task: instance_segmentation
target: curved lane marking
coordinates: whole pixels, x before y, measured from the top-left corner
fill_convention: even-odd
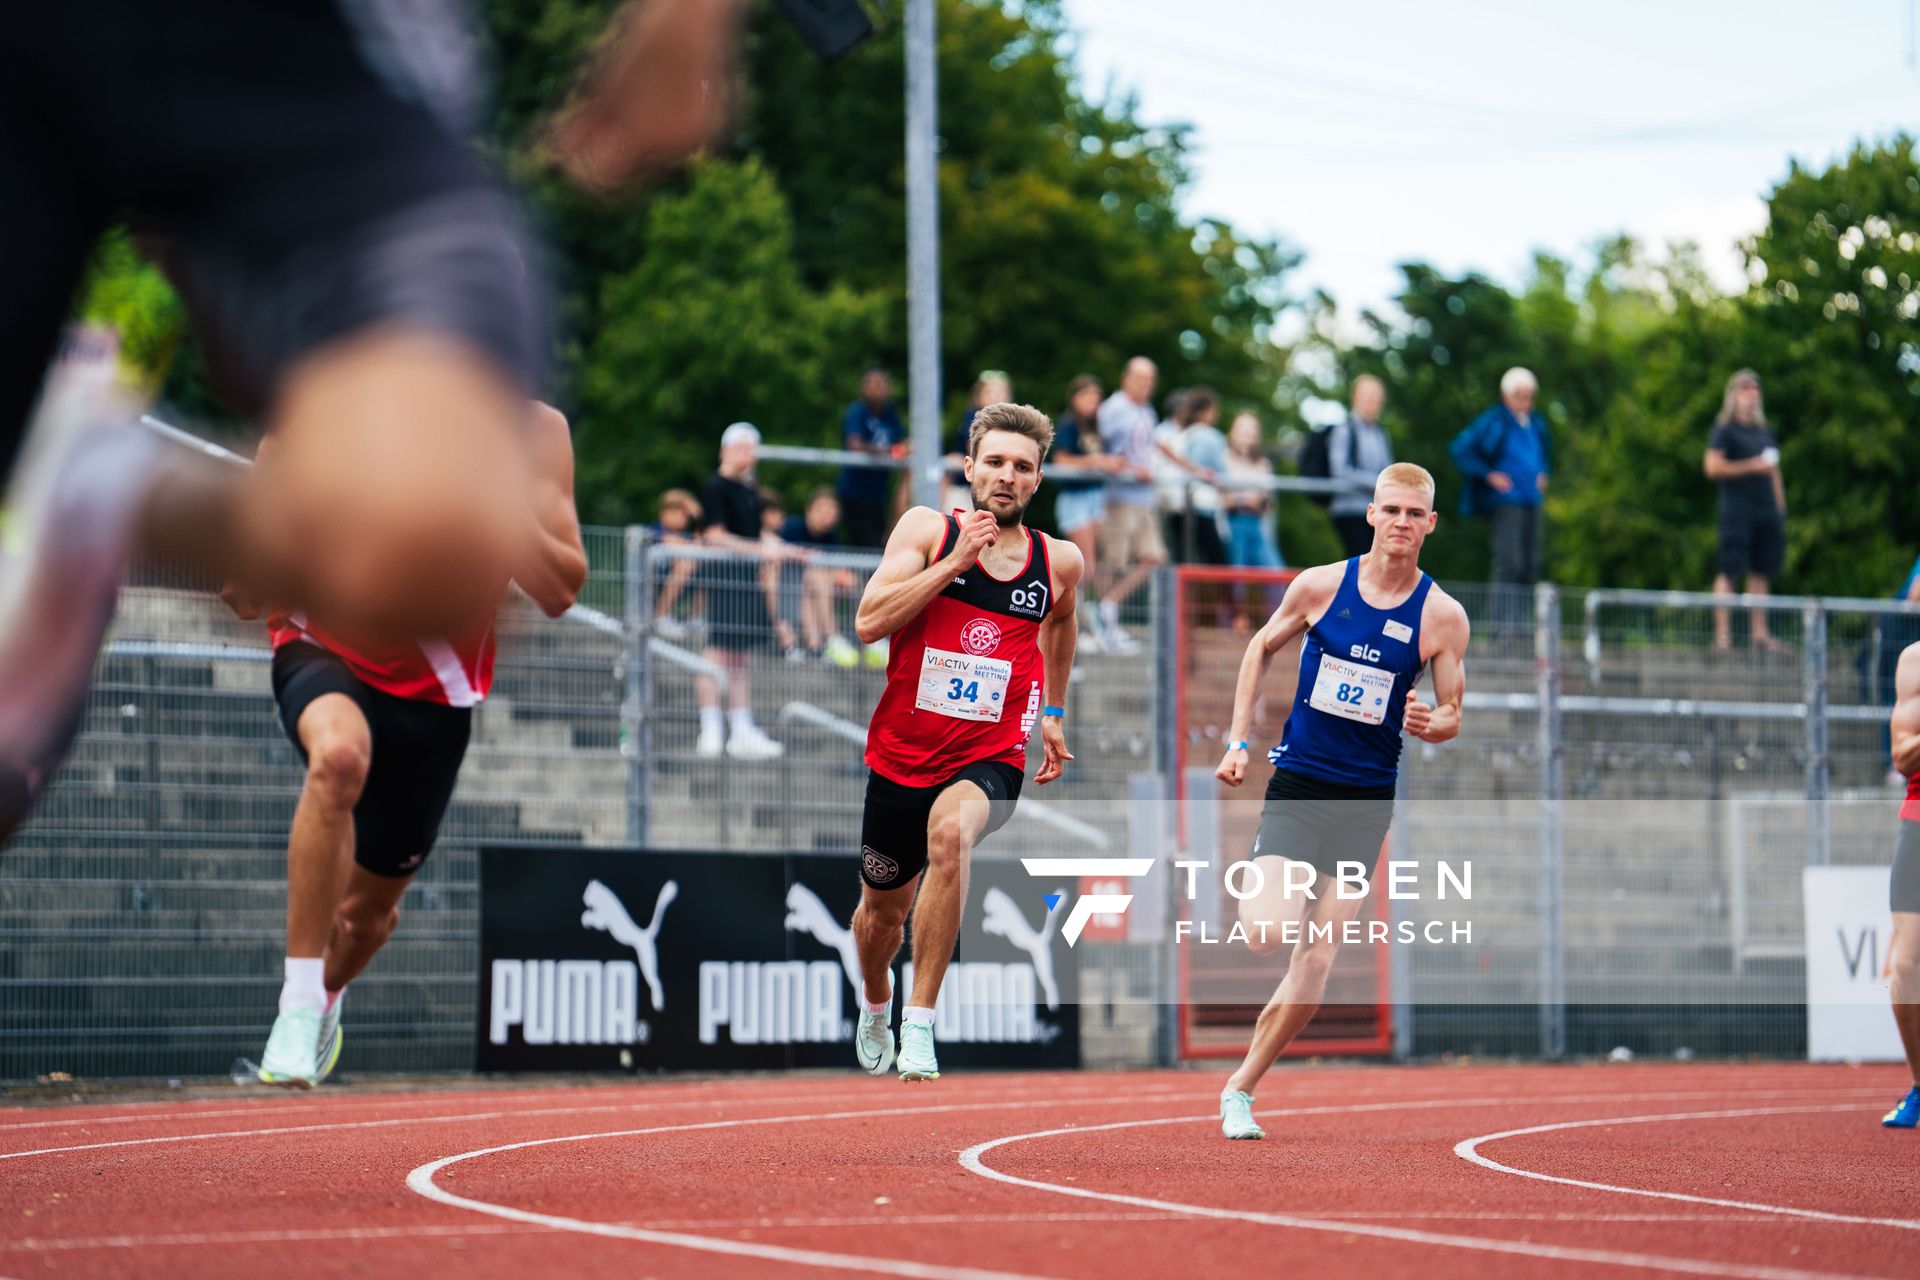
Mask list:
[[[1459,1235],[1353,1221],[1337,1221],[1291,1214],[1224,1208],[1108,1192],[1029,1179],[990,1168],[984,1162],[984,1154],[1006,1145],[1052,1137],[1175,1124],[1218,1123],[1217,1114],[1057,1128],[998,1138],[968,1148],[960,1154],[960,1166],[987,1179],[1033,1190],[1214,1219],[1369,1237],[1405,1243],[1456,1248],[1567,1262],[1582,1262],[1695,1275],[1732,1276],[1744,1280],[1840,1280],[1834,1273],[1581,1247],[1536,1244],[1525,1241]],[[1255,1113],[1264,1116],[1343,1114],[1400,1108],[1398,1103],[1360,1106],[1268,1109]],[[1510,1098],[1461,1100],[1457,1105],[1509,1105]],[[1611,1101],[1630,1100],[1617,1094]]]
[[[1022,1103],[979,1103],[926,1107],[901,1107],[725,1120],[535,1139],[464,1152],[424,1164],[408,1173],[407,1186],[429,1200],[514,1222],[611,1238],[819,1267],[831,1267],[932,1280],[1006,1280],[1006,1274],[940,1267],[890,1259],[798,1249],[545,1214],[458,1195],[439,1186],[434,1178],[449,1166],[508,1152],[562,1144],[681,1132],[904,1115],[1005,1109]],[[1703,1275],[1735,1276],[1743,1280],[1862,1280],[1828,1273],[1533,1244],[1527,1242],[1454,1235],[1307,1216],[1249,1213],[1042,1183],[987,1169],[979,1156],[995,1147],[1034,1138],[1148,1126],[1218,1121],[1214,1115],[1162,1118],[1057,1129],[991,1140],[960,1153],[962,1167],[987,1178],[1021,1186],[1189,1217],[1220,1218],[1564,1261],[1581,1261]],[[1463,1098],[1334,1105],[1260,1111],[1261,1115],[1304,1115],[1512,1105],[1512,1096]],[[1542,1099],[1559,1103],[1610,1103],[1703,1097],[1695,1093],[1613,1094]],[[1114,1096],[1102,1101],[1125,1102],[1165,1100]]]
[[[1906,1230],[1920,1230],[1920,1220],[1863,1216],[1625,1186],[1553,1175],[1500,1163],[1477,1150],[1483,1144],[1514,1137],[1583,1128],[1707,1119],[1718,1119],[1855,1110],[1849,1105],[1722,1110],[1567,1121],[1507,1130],[1462,1140],[1454,1148],[1455,1155],[1492,1171],[1540,1181],[1605,1192],[1706,1205],[1758,1213],[1799,1217],[1825,1222],[1889,1227]]]

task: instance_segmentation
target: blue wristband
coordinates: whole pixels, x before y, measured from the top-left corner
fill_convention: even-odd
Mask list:
[[[1244,740],[1229,742],[1227,749],[1231,751],[1237,750],[1244,751],[1249,749],[1249,743]]]
[[[1043,708],[1043,716],[1064,719],[1064,709],[1050,705]]]

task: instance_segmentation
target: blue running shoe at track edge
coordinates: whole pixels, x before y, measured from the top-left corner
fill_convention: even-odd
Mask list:
[[[1884,1116],[1882,1122],[1884,1127],[1913,1129],[1920,1124],[1920,1084],[1909,1090],[1902,1102]]]

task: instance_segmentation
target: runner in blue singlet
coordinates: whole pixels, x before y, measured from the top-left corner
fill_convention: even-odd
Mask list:
[[[1319,1006],[1342,931],[1364,906],[1365,896],[1340,899],[1329,883],[1343,861],[1370,877],[1392,817],[1394,789],[1404,731],[1431,743],[1446,742],[1459,732],[1469,625],[1464,609],[1418,568],[1418,551],[1437,523],[1432,475],[1413,464],[1394,464],[1380,473],[1367,515],[1375,542],[1362,557],[1304,570],[1289,586],[1280,607],[1250,643],[1240,669],[1226,755],[1215,773],[1231,787],[1245,781],[1253,707],[1273,656],[1304,634],[1297,692],[1279,745],[1268,754],[1276,769],[1269,782],[1253,859],[1263,876],[1259,892],[1239,903],[1240,924],[1253,950],[1266,955],[1290,945],[1291,960],[1284,980],[1257,1020],[1249,1052],[1221,1095],[1222,1131],[1229,1138],[1264,1137],[1251,1112],[1252,1089]],[[1421,703],[1415,685],[1428,667],[1432,668],[1435,703]],[[1288,862],[1305,864],[1311,875],[1295,867],[1289,891]]]

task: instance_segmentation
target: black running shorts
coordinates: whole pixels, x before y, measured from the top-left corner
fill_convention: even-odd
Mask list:
[[[271,680],[283,728],[305,762],[308,756],[297,731],[300,717],[315,699],[335,692],[351,699],[366,718],[371,733],[372,751],[367,779],[354,811],[355,861],[368,872],[391,877],[412,875],[430,853],[451,798],[469,740],[471,709],[396,697],[363,683],[337,656],[316,645],[297,641],[275,650]]]
[[[262,411],[290,363],[328,341],[389,321],[429,329],[477,347],[531,395],[540,386],[547,345],[544,306],[508,203],[464,139],[452,108],[463,73],[459,0],[414,5],[391,37],[375,30],[396,15],[389,0],[27,0],[0,6],[0,243],[14,247],[0,314],[0,469],[8,466],[95,239],[121,219],[154,238],[190,306],[217,386],[243,415]]]
[[[990,815],[981,837],[998,830],[1011,818],[1024,781],[1023,771],[1002,761],[981,761],[966,766],[938,785],[919,787],[902,785],[870,770],[863,814],[861,877],[866,884],[881,891],[909,887],[928,864],[929,816],[939,795],[958,782],[970,782],[985,793],[990,803]]]
[[[1902,819],[1899,824],[1899,831],[1891,877],[1890,896],[1891,910],[1895,912],[1920,913],[1920,822]]]
[[[1285,769],[1276,769],[1268,784],[1258,833],[1252,852],[1254,856],[1276,856],[1313,865],[1321,875],[1334,876],[1341,861],[1362,863],[1370,878],[1394,813],[1394,788],[1356,787],[1329,782]]]

